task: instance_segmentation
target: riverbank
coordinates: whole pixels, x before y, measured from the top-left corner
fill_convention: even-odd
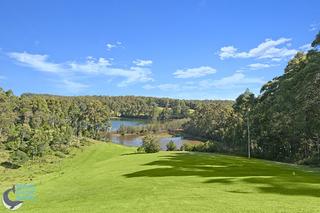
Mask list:
[[[184,139],[183,137],[179,136],[175,136],[170,134],[166,132],[161,132],[163,133],[152,134],[154,135],[158,138],[160,145],[160,146],[162,150],[166,150],[166,145],[171,141],[173,141],[178,149],[180,149],[182,145],[187,144],[194,145],[202,143],[201,141]],[[130,134],[120,135],[122,134],[110,134],[109,136],[109,140],[113,143],[128,146],[134,147],[138,147],[142,145],[142,142],[144,135]]]

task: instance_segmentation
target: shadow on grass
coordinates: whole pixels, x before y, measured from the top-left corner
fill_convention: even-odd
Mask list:
[[[159,157],[162,159],[142,165],[145,166],[152,166],[153,168],[147,169],[124,175],[126,178],[149,177],[165,177],[188,176],[204,177],[203,183],[208,184],[227,184],[242,183],[257,188],[260,193],[271,193],[275,194],[296,196],[300,195],[305,196],[320,197],[320,176],[318,173],[314,174],[296,168],[292,166],[287,166],[265,161],[252,159],[250,160],[244,158],[228,156],[208,154],[182,153],[174,153],[169,155]],[[251,192],[229,191],[232,193],[249,193]]]
[[[7,161],[3,162],[1,162],[0,165],[1,166],[8,169],[16,169],[20,168],[20,166]]]
[[[139,152],[132,152],[130,153],[125,153],[120,155],[123,156],[127,156],[134,155],[145,154],[147,153]]]

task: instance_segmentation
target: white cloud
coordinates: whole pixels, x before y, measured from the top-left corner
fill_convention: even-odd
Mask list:
[[[293,49],[289,49],[286,47],[279,47],[279,45],[286,45],[290,44],[291,39],[287,38],[281,38],[277,40],[267,39],[256,47],[252,49],[247,52],[239,52],[238,49],[233,46],[229,46],[223,47],[220,49],[219,54],[221,60],[228,58],[253,58],[264,59],[283,58],[290,57],[296,54],[297,50]]]
[[[253,70],[256,70],[263,69],[271,67],[271,65],[270,64],[256,63],[252,63],[254,64],[249,64],[248,67]]]
[[[152,85],[148,84],[143,86],[144,89],[148,90],[155,89],[159,89],[163,91],[174,90],[178,90],[179,88],[179,84],[175,84],[165,83],[167,84]]]
[[[320,23],[312,23],[314,24],[310,24],[309,29],[309,31],[315,31],[319,29]]]
[[[233,46],[224,46],[226,47],[222,47],[220,50],[219,55],[221,60],[226,59],[224,58],[229,58],[240,57],[239,53],[237,53],[237,49]]]
[[[247,86],[251,84],[263,84],[264,82],[265,81],[261,78],[253,78],[245,76],[246,75],[240,72],[237,72],[230,76],[224,77],[218,80],[206,80],[200,81],[199,85],[203,88],[215,87],[218,88],[229,88],[241,86]]]
[[[126,79],[122,81],[117,85],[121,87],[122,87],[126,86],[131,83],[152,81],[153,79],[150,77],[152,73],[150,69],[149,68],[141,67],[120,68],[112,67],[110,62],[106,59],[102,58],[97,59],[92,59],[88,60],[84,63],[80,63],[74,62],[69,65],[71,65],[71,69],[75,72],[80,72],[90,74],[97,74],[114,77],[119,77],[124,78]]]
[[[47,61],[48,59],[48,55],[32,54],[25,52],[20,52],[22,53],[17,52],[13,52],[8,54],[9,56],[10,57],[21,63],[21,65],[30,67],[40,71],[46,72],[57,73],[64,71],[63,65],[61,64],[52,63]]]
[[[283,60],[280,58],[273,58],[270,60],[277,62],[279,62]]]
[[[4,76],[1,76],[0,74],[0,80],[3,80],[8,79]]]
[[[114,43],[107,43],[106,46],[108,51],[111,51],[112,49],[122,47],[122,42],[118,41]]]
[[[312,49],[310,42],[309,44],[306,44],[299,47],[300,50],[304,52],[306,52],[310,50],[311,49]]]
[[[69,62],[70,69],[74,71],[80,71],[86,73],[94,73],[99,74],[103,68],[108,67],[112,64],[111,63],[108,59],[102,57],[98,59],[93,58],[90,55],[84,63],[73,62]]]
[[[110,51],[117,46],[115,44],[111,44],[109,43],[107,44],[106,44],[108,52],[109,51]]]
[[[136,66],[128,68],[123,68],[113,67],[109,59],[103,58],[96,59],[92,57],[87,57],[86,61],[82,63],[76,62],[53,63],[48,61],[48,55],[31,54],[26,52],[22,53],[14,52],[7,54],[12,58],[19,62],[21,65],[29,67],[39,71],[55,73],[61,76],[70,75],[74,74],[79,73],[87,75],[102,75],[106,76],[124,78],[118,85],[122,87],[127,85],[131,83],[152,81],[151,75],[152,73],[150,69],[145,67],[140,67]]]
[[[153,81],[153,78],[150,77],[152,73],[150,69],[149,68],[137,67],[132,67],[129,69],[110,69],[111,73],[110,71],[111,76],[120,76],[125,78],[127,79],[123,81],[118,84],[118,86],[123,87],[127,86],[129,84],[137,82],[144,82]]]
[[[198,88],[198,85],[188,83],[187,81],[186,83],[182,84],[174,83],[176,84],[171,83],[167,83],[163,84],[153,85],[147,84],[142,87],[143,88],[147,90],[158,89],[164,91],[175,91],[173,92],[182,91],[187,91],[194,90]]]
[[[216,69],[212,68],[208,66],[201,66],[201,67],[185,69],[184,70],[180,69],[173,73],[176,79],[177,78],[197,78],[202,77],[207,75],[216,73]]]
[[[144,85],[142,88],[148,90],[150,90],[156,88],[156,87],[149,84]]]
[[[158,85],[158,88],[161,90],[175,90],[179,88],[180,87],[176,84],[162,84]]]
[[[137,59],[133,61],[133,65],[134,64],[137,66],[147,66],[152,65],[153,61],[151,60],[145,60]]]

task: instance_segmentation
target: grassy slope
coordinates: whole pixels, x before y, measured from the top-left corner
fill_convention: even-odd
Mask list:
[[[37,201],[27,202],[18,211],[22,213],[29,212],[53,213],[74,212],[208,212],[320,212],[320,173],[305,170],[301,168],[259,160],[248,160],[244,158],[202,153],[168,152],[162,152],[154,154],[132,154],[135,149],[111,144],[94,144],[72,159],[66,159],[61,166],[62,170],[36,177],[32,180],[37,184],[38,197]],[[27,171],[22,168],[20,174]],[[6,210],[1,205],[0,210]]]

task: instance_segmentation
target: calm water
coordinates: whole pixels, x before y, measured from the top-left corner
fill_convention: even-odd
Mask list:
[[[137,135],[124,135],[124,136],[116,134],[111,134],[110,138],[113,143],[129,146],[137,147],[141,146],[142,142],[142,137]],[[114,119],[112,120],[111,121],[111,131],[113,132],[117,131],[120,127],[121,125],[128,126],[138,126],[143,125],[148,123],[148,120],[134,119]],[[185,143],[190,143],[192,144],[201,143],[200,141],[188,140],[181,137],[160,136],[159,140],[160,144],[162,150],[166,150],[166,144],[171,140],[175,143],[177,148],[180,149],[181,146]]]
[[[135,119],[115,119],[111,120],[111,131],[117,131],[120,127],[121,125],[128,126],[138,126],[146,124],[148,122],[147,120]]]
[[[123,135],[125,136],[119,135],[115,135],[115,134],[111,136],[111,141],[114,143],[123,145],[128,146],[138,147],[139,146],[142,144],[142,137],[137,135]],[[176,137],[164,136],[159,138],[160,145],[162,150],[166,150],[166,145],[171,139],[176,145],[177,149],[181,149],[180,148],[184,143],[188,143],[193,144],[201,143],[202,142],[198,141],[184,139],[181,137]]]

